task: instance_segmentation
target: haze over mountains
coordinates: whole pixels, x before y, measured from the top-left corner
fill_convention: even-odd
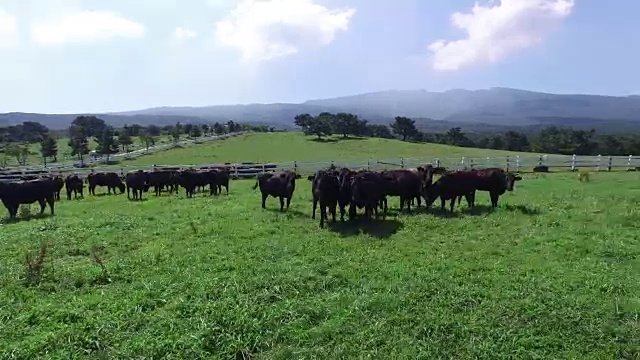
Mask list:
[[[117,113],[95,114],[114,126],[136,123],[144,125],[152,124],[161,125],[173,124],[178,121],[198,123],[234,120],[239,122],[268,125],[287,129],[294,128],[293,121],[294,116],[301,113],[317,114],[324,111],[355,113],[373,123],[390,123],[395,116],[406,116],[416,120],[416,125],[426,131],[444,131],[454,126],[461,126],[465,131],[476,132],[501,131],[509,129],[531,130],[550,125],[569,126],[586,129],[594,128],[599,132],[613,133],[640,132],[640,96],[560,95],[505,88],[492,88],[484,90],[451,90],[444,92],[431,92],[423,90],[390,90],[329,99],[311,100],[299,104],[285,103],[207,106],[203,107],[163,107]],[[0,127],[27,121],[36,121],[54,129],[66,128],[78,114],[44,114],[9,113],[0,115]]]

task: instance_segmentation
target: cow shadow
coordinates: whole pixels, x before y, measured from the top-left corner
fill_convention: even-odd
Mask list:
[[[532,208],[522,204],[516,205],[510,205],[508,204],[504,206],[506,210],[514,212],[518,212],[522,214],[530,216],[534,216],[542,214],[542,213],[543,212],[536,208]]]
[[[286,206],[284,210],[285,211],[280,211],[279,205],[278,207],[262,209],[262,210],[266,210],[272,213],[277,214],[288,214],[291,216],[303,218],[311,218],[311,213],[307,214],[293,208],[286,209]],[[316,215],[319,216],[319,210]]]
[[[42,219],[48,218],[53,216],[45,211],[45,213],[41,214],[38,213],[34,214],[30,214],[24,217],[18,216],[14,218],[9,218],[8,216],[0,220],[0,224],[13,224],[21,222]]]
[[[122,195],[125,193],[120,194],[120,193],[113,194],[115,193],[108,193],[104,192],[106,193],[98,193],[94,195],[89,195],[94,197],[98,197],[113,196]]]
[[[342,237],[347,237],[356,236],[361,233],[365,234],[378,239],[387,239],[399,231],[404,225],[398,220],[388,218],[383,220],[373,218],[369,221],[362,217],[358,217],[352,220],[343,222],[339,220],[335,222],[328,222],[328,228],[329,230],[338,234]]]

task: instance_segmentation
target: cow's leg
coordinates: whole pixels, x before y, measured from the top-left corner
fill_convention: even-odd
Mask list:
[[[71,195],[72,191],[71,189],[67,189],[67,199],[70,200],[71,200]]]
[[[268,194],[264,193],[262,195],[262,199],[261,206],[262,208],[266,208],[266,200],[268,196]]]
[[[43,199],[39,199],[38,202],[40,206],[40,215],[42,215],[43,214],[46,207],[46,201],[43,197]],[[50,197],[55,201],[55,195],[54,193],[53,196]]]
[[[292,196],[292,194],[290,195],[286,198],[286,209],[288,210],[290,208],[290,204]]]
[[[500,194],[496,192],[490,192],[490,196],[492,205],[494,208],[498,206],[498,201]]]
[[[455,196],[454,198],[451,199],[450,208],[450,212],[453,213],[456,200]]]
[[[55,199],[53,197],[49,197],[45,200],[48,202],[49,207],[51,211],[51,216],[55,215],[54,214]]]
[[[443,210],[444,212],[445,208],[445,199],[441,197],[441,210]]]
[[[330,211],[332,216],[332,222],[336,223],[336,214],[337,202],[333,202],[331,205]]]
[[[313,201],[312,210],[312,219],[316,219],[315,218],[316,211],[318,200],[314,194],[313,198],[312,203]]]
[[[279,197],[280,205],[280,211],[284,211],[284,197],[282,196]]]
[[[12,204],[8,206],[7,207],[7,208],[9,212],[9,217],[12,219],[16,218],[18,210],[20,204],[19,203],[17,204]]]
[[[324,226],[325,220],[327,216],[326,211],[326,207],[324,203],[322,201],[320,204],[320,227],[323,228],[324,228]]]

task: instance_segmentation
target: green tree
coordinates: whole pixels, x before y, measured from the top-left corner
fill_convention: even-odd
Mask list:
[[[147,134],[155,137],[160,135],[161,133],[161,128],[155,125],[149,125],[144,132],[145,133]]]
[[[145,147],[146,150],[148,151],[151,146],[155,145],[155,140],[156,142],[155,136],[154,136],[147,131],[142,133],[141,132],[140,140]]]
[[[372,137],[381,138],[392,138],[393,136],[390,129],[387,125],[382,125],[370,124],[372,125],[367,125],[367,134]]]
[[[5,153],[10,156],[15,157],[18,164],[22,166],[26,165],[26,161],[30,153],[28,146],[26,145],[11,144],[5,148]]]
[[[107,155],[105,156],[108,163],[111,155],[117,153],[119,149],[116,141],[114,137],[113,129],[109,128],[106,128],[100,137],[96,139],[98,145],[96,150],[98,154],[103,155]]]
[[[217,121],[213,126],[213,130],[217,135],[221,135],[225,133],[225,127],[219,123]]]
[[[123,130],[121,130],[118,134],[118,143],[121,147],[122,145],[122,150],[125,152],[129,152],[129,148],[133,143],[132,136],[131,138],[130,132],[127,126],[125,126]]]
[[[47,163],[47,159],[53,157],[55,163],[57,160],[57,152],[58,154],[57,142],[51,136],[47,135],[43,139],[40,143],[40,151],[43,157],[45,167]]]
[[[83,162],[83,156],[89,153],[88,143],[88,139],[85,132],[86,130],[83,126],[73,125],[69,129],[69,135],[70,139],[68,145],[71,149],[71,156],[77,156],[80,161]]]
[[[399,116],[395,118],[395,122],[390,125],[393,132],[399,136],[401,136],[403,141],[406,141],[407,138],[412,136],[418,131],[415,125],[415,121],[409,118]]]
[[[173,127],[171,131],[171,135],[175,144],[177,144],[180,139],[180,137],[182,130],[182,126],[180,122],[177,122],[175,126]]]
[[[194,138],[198,138],[202,136],[202,131],[200,126],[193,126],[190,133],[190,136]]]

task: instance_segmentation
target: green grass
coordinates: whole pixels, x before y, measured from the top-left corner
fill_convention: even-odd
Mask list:
[[[178,149],[174,149],[145,156],[133,160],[122,162],[128,165],[151,165],[155,164],[174,165],[193,165],[232,162],[274,162],[299,161],[303,162],[320,161],[334,161],[378,159],[397,159],[403,157],[429,158],[442,157],[483,156],[496,156],[516,153],[497,150],[470,148],[465,148],[436,144],[425,144],[405,142],[390,139],[368,138],[356,138],[342,139],[338,137],[333,137],[324,142],[319,142],[298,132],[285,132],[283,133],[254,133],[219,141],[214,141]]]
[[[129,202],[124,195],[90,197],[83,200],[58,202],[56,216],[0,225],[0,358],[35,359],[105,358],[140,359],[229,359],[245,349],[257,359],[348,358],[403,359],[472,358],[495,359],[613,359],[640,355],[640,226],[640,173],[596,173],[587,184],[579,183],[576,174],[525,175],[514,192],[503,196],[498,210],[489,213],[487,193],[478,194],[478,209],[469,213],[464,205],[458,217],[446,218],[436,212],[391,215],[385,222],[321,230],[311,216],[309,181],[300,179],[289,213],[277,212],[277,199],[269,198],[266,211],[259,208],[259,191],[251,191],[252,181],[232,181],[230,196],[185,198],[183,194],[158,198],[145,193],[146,202]],[[53,244],[39,286],[24,287],[24,253],[37,251],[42,240]],[[90,257],[92,247],[102,247],[106,274]],[[256,157],[276,156],[257,149]],[[399,200],[392,198],[389,204],[396,208]]]

